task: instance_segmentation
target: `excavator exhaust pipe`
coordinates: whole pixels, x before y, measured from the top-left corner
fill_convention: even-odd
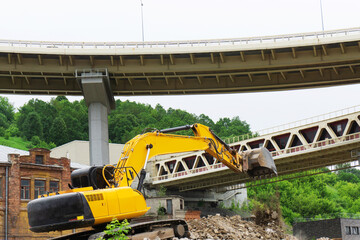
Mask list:
[[[241,153],[241,155],[243,159],[243,169],[252,177],[259,177],[266,176],[277,175],[277,170],[273,159],[268,149],[264,148],[260,148],[256,149],[247,151]]]

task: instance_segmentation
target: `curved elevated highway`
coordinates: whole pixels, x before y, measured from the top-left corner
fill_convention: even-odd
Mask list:
[[[124,96],[129,95],[194,94],[265,91],[306,88],[356,83],[360,83],[360,28],[354,28],[333,31],[305,33],[264,37],[170,42],[133,42],[127,43],[107,42],[101,43],[21,41],[7,40],[0,40],[0,93],[83,95],[75,75],[76,70],[95,68],[106,68],[109,73],[111,85],[114,95]]]

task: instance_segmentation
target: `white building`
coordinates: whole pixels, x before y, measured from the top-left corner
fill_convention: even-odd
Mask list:
[[[64,157],[70,159],[72,163],[76,163],[84,165],[90,165],[89,144],[89,143],[90,142],[86,141],[75,140],[70,142],[52,149],[51,150],[51,157],[57,158]],[[110,164],[115,164],[117,163],[119,159],[124,146],[124,144],[119,144],[109,143],[109,150]]]

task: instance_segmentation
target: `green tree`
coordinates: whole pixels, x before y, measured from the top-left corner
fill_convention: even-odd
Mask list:
[[[41,141],[39,137],[37,136],[32,136],[31,141],[32,145],[35,146],[39,145]]]
[[[9,103],[8,98],[0,96],[0,113],[3,114],[6,118],[9,124],[14,120],[14,109],[13,105]]]
[[[0,127],[4,129],[8,128],[10,123],[4,114],[0,113]]]
[[[66,96],[57,96],[55,99],[55,101],[59,102],[64,101],[70,102],[69,101]]]
[[[34,136],[38,136],[41,138],[43,135],[43,126],[42,126],[40,117],[38,113],[33,111],[26,115],[23,125],[23,133],[25,137],[29,140]]]
[[[50,140],[56,144],[57,145],[61,145],[67,142],[68,137],[67,136],[67,130],[65,122],[61,117],[57,117],[53,122],[49,132],[50,132]]]
[[[5,133],[9,136],[20,136],[20,134],[19,130],[16,125],[16,123],[13,123],[7,128]]]
[[[109,121],[109,129],[113,129],[109,132],[109,136],[112,142],[117,142],[124,143],[132,138],[137,134],[140,132],[136,133],[135,134],[134,128],[138,127],[139,125],[137,118],[132,114],[116,114],[111,117]]]
[[[235,117],[231,119],[229,118],[221,118],[216,122],[214,126],[214,130],[218,135],[219,137],[224,138],[242,135],[245,134],[250,133],[250,126],[244,121],[240,121],[239,117]]]
[[[198,122],[209,127],[210,127],[210,128],[215,130],[214,127],[215,124],[211,118],[206,115],[202,114],[200,114],[198,118]]]
[[[50,137],[49,131],[53,121],[57,116],[57,112],[55,108],[49,103],[36,99],[31,99],[28,103],[24,104],[19,110],[19,114],[16,121],[17,123],[18,129],[23,133],[25,132],[27,127],[25,123],[25,121],[28,115],[32,112],[36,112],[40,118],[40,123],[42,127],[42,133],[41,135],[37,134],[40,138],[40,139],[44,140],[48,142],[50,141],[49,137]]]
[[[66,141],[69,142],[73,140],[84,140],[88,139],[88,126],[87,107],[84,102],[75,101],[71,103],[66,98],[62,97],[57,97],[56,99],[52,99],[51,104],[54,106],[58,113],[58,116],[61,116],[65,123],[67,131],[65,135],[67,136]]]

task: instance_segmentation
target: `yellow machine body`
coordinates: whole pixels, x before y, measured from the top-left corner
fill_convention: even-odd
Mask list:
[[[113,218],[122,219],[130,219],[138,217],[143,215],[151,208],[147,206],[145,200],[142,194],[136,190],[129,187],[121,187],[117,188],[112,188],[95,190],[83,193],[88,202],[90,208],[95,220],[94,225],[110,222]]]

